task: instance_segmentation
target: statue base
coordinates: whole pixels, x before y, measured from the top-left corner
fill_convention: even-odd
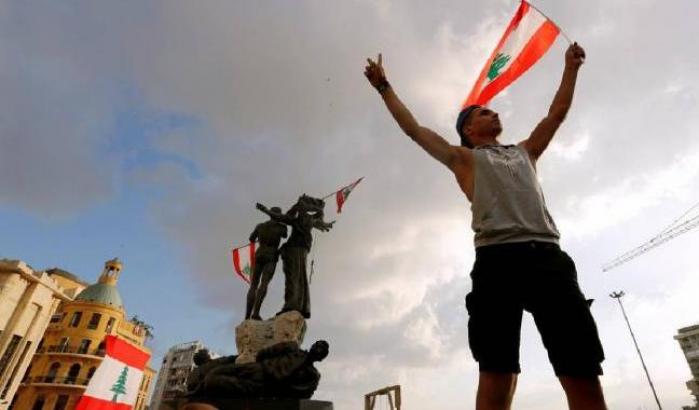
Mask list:
[[[182,408],[187,410],[204,409],[208,406],[212,406],[218,410],[333,410],[333,403],[328,401],[297,399],[203,399],[199,398],[196,402],[191,402]]]
[[[236,327],[235,331],[236,335],[236,344],[238,352],[238,356],[236,360],[236,364],[242,364],[255,362],[257,354],[259,351],[275,344],[285,342],[294,342],[301,346],[303,342],[306,330],[306,322],[302,315],[296,311],[289,311],[278,315],[268,320],[246,320]]]

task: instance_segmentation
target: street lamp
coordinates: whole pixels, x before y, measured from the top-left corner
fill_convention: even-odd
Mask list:
[[[617,300],[621,309],[637,351],[644,370],[653,393],[655,399],[658,406],[659,410],[663,410],[661,405],[653,384],[650,377],[649,373],[644,361],[640,350],[633,332],[629,321],[622,303],[621,298],[626,294],[622,291],[617,292],[612,292],[609,296]]]

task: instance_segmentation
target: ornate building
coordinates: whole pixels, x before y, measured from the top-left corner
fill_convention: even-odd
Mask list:
[[[61,302],[69,301],[86,286],[67,272],[55,269],[44,272],[35,270],[24,262],[17,260],[1,259],[0,265],[0,410],[7,409],[19,386],[22,378],[50,321]]]
[[[144,345],[149,336],[149,328],[143,323],[135,319],[128,321],[121,297],[116,286],[122,267],[118,259],[106,261],[104,270],[96,283],[84,289],[71,301],[64,301],[53,316],[14,400],[11,408],[19,410],[68,410],[73,409],[105,354],[104,339],[106,335],[116,335],[149,354],[151,350]],[[144,372],[134,410],[144,409],[154,370],[147,366]]]

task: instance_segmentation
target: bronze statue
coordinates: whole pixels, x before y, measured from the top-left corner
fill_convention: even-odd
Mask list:
[[[306,318],[310,318],[310,295],[306,271],[307,257],[312,245],[312,228],[327,232],[332,228],[334,222],[323,222],[324,213],[323,209],[325,204],[323,200],[303,194],[287,213],[275,212],[258,203],[256,208],[269,215],[273,220],[283,223],[292,227],[292,232],[288,240],[281,248],[281,253],[285,278],[285,305],[279,313],[290,311],[298,311]]]
[[[193,372],[188,383],[188,397],[192,399],[205,398],[209,399],[242,397],[261,398],[310,398],[318,386],[320,374],[313,364],[326,358],[330,349],[328,343],[322,340],[314,343],[308,351],[301,350],[296,342],[285,342],[276,344],[260,351],[254,363],[234,364],[230,358],[207,360],[208,352],[202,352],[196,360],[199,367]]]
[[[249,290],[247,296],[246,319],[252,319],[261,320],[260,313],[260,309],[267,292],[268,285],[274,274],[279,255],[279,247],[281,239],[287,237],[287,229],[285,225],[272,219],[268,221],[258,224],[249,237],[250,242],[259,241],[260,246],[255,253],[255,260],[253,272]],[[281,214],[281,209],[277,207],[272,207],[269,212],[276,214]]]

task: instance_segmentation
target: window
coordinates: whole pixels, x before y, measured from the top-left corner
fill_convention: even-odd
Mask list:
[[[93,313],[93,314],[87,327],[89,329],[97,329],[102,316],[100,313]]]
[[[87,339],[83,339],[80,344],[78,351],[79,354],[87,354],[88,352],[89,347],[91,343],[91,340]]]
[[[8,393],[10,388],[13,384],[13,382],[17,376],[20,366],[26,357],[32,343],[30,342],[26,342],[22,352],[18,360],[14,364],[11,370],[9,378],[6,382],[5,387],[0,395],[0,399],[5,399]]]
[[[27,368],[23,377],[22,382],[28,382],[32,367],[31,363],[30,363]]]
[[[65,410],[69,399],[71,397],[68,395],[59,395],[54,407],[54,410]]]
[[[22,338],[22,337],[17,335],[13,335],[4,353],[0,359],[0,375],[4,375],[7,368]]]
[[[106,345],[105,341],[102,341],[98,346],[96,354],[99,356],[103,356],[105,355],[105,351]]]
[[[96,370],[96,367],[91,367],[88,372],[87,375],[87,380],[89,381],[92,377],[94,374]]]
[[[111,333],[116,320],[114,317],[110,317],[107,324],[105,330],[107,334]]]
[[[53,383],[60,368],[60,363],[56,362],[54,362],[51,366],[47,375],[45,379],[45,382],[49,383]]]
[[[43,410],[43,409],[45,402],[45,396],[43,395],[39,395],[33,405],[32,410]]]
[[[75,363],[71,366],[69,370],[68,375],[66,379],[66,384],[75,384],[81,368],[80,364]]]
[[[70,327],[78,327],[80,323],[82,315],[82,312],[74,312],[70,322]]]
[[[59,323],[62,321],[64,314],[65,313],[59,312],[61,313],[57,313],[53,314],[50,320],[50,323]]]
[[[65,337],[60,340],[57,350],[59,352],[63,352],[67,350],[68,349],[69,339],[70,338]]]

